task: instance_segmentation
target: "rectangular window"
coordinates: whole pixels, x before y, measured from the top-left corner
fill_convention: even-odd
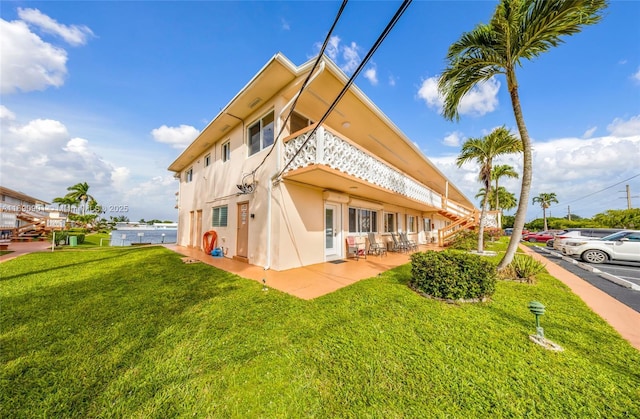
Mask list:
[[[273,145],[274,139],[274,112],[272,111],[248,128],[248,149],[249,155],[253,155],[261,150]]]
[[[214,207],[212,215],[212,227],[227,227],[227,218],[228,208],[225,204],[225,206]]]
[[[211,164],[211,154],[207,154],[204,158],[204,166],[207,167]]]
[[[384,232],[387,233],[396,232],[396,214],[394,213],[384,213]]]
[[[417,232],[417,217],[416,217],[412,215],[407,215],[407,232],[409,233],[413,233]]]
[[[312,121],[298,113],[294,111],[290,117],[289,128],[289,133],[292,134],[298,131],[303,129],[312,124]]]
[[[377,212],[366,209],[354,208],[349,208],[349,232],[354,233],[360,233],[377,232]]]
[[[431,219],[427,218],[424,218],[423,221],[424,227],[424,231],[432,231],[431,224]]]
[[[193,177],[193,168],[191,168],[185,172],[185,181],[186,183],[190,183],[192,181]]]
[[[230,141],[228,141],[223,144],[222,145],[222,158],[223,162],[230,160]]]

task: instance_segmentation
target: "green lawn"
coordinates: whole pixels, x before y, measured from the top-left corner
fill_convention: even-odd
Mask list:
[[[457,306],[422,298],[408,288],[409,264],[309,302],[272,290],[262,292],[262,284],[220,271],[204,264],[183,264],[179,255],[161,247],[111,248],[31,254],[0,264],[1,334],[0,414],[4,417],[252,417],[380,417],[487,417],[594,418],[640,417],[640,354],[557,280],[544,274],[535,286],[512,282],[500,282],[491,303]],[[548,309],[542,321],[546,336],[566,349],[562,353],[547,351],[529,341],[528,334],[535,332],[534,318],[526,306],[530,300],[540,300]]]

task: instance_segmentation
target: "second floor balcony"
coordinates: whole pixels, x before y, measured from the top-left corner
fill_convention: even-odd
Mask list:
[[[300,131],[284,140],[283,165],[287,165],[284,174],[284,178],[377,201],[390,203],[425,212],[432,211],[445,212],[454,217],[465,217],[476,211],[449,199],[374,155],[367,152],[348,139],[321,125],[312,136],[313,125],[304,131]]]

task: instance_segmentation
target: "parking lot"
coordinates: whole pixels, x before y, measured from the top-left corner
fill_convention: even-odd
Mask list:
[[[545,257],[549,262],[557,264],[626,305],[640,313],[640,268],[640,263],[628,262],[621,263],[615,262],[593,265],[581,263],[574,263],[553,250],[540,247],[535,247],[536,252]],[[633,285],[637,289],[632,289]],[[618,282],[624,285],[620,285],[616,282]]]

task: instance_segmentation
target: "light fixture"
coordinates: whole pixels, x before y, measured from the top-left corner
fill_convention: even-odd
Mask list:
[[[342,127],[345,128],[349,128],[350,126],[350,122],[348,121],[346,121],[342,123]]]

